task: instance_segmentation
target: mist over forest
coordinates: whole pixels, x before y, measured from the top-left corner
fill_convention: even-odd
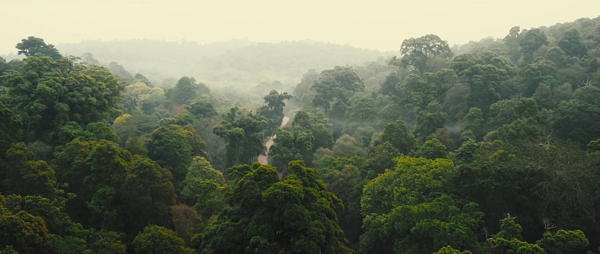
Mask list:
[[[132,40],[90,40],[77,43],[57,43],[33,36],[15,42],[19,55],[0,55],[0,253],[382,253],[386,254],[513,253],[597,253],[600,249],[600,17],[534,28],[511,27],[503,38],[486,38],[456,46],[432,33],[403,40],[397,51],[387,52],[308,40],[265,43],[241,39],[205,44],[190,41]]]

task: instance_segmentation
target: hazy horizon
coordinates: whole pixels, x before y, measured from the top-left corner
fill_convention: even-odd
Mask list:
[[[3,0],[0,4],[1,23],[11,25],[3,27],[3,35],[0,39],[0,54],[16,53],[15,45],[27,36],[36,36],[51,44],[74,43],[89,40],[100,40],[104,41],[142,39],[172,41],[191,41],[205,44],[236,39],[247,39],[253,42],[278,43],[282,41],[309,41],[347,45],[359,48],[378,50],[382,52],[397,51],[404,39],[430,34],[436,34],[453,45],[466,43],[488,37],[503,38],[512,26],[519,26],[524,29],[574,21],[580,18],[595,18],[600,14],[596,11],[600,5],[600,1],[561,1],[422,1],[418,3],[401,1],[178,1],[98,1],[94,0],[76,1],[43,1],[39,0],[23,1]],[[586,5],[584,9],[571,8],[579,5]]]

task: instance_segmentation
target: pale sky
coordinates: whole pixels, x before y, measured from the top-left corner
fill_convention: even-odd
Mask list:
[[[289,0],[269,1],[162,1],[148,0],[142,1],[114,0],[0,0],[0,54],[16,53],[15,45],[22,39],[31,36],[41,37],[48,43],[54,44],[79,42],[83,40],[144,39],[156,39],[170,41],[186,40],[207,43],[247,37],[250,41],[277,43],[281,41],[302,40],[347,44],[361,48],[398,51],[403,39],[434,33],[451,44],[460,44],[490,36],[495,37],[504,37],[512,26],[519,26],[523,29],[573,21],[583,17],[594,18],[600,15],[600,0],[557,0],[533,1],[528,0],[460,1],[441,0],[351,1],[293,1]]]

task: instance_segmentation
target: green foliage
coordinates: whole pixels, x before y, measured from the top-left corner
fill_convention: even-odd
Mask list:
[[[34,140],[44,138],[46,134],[50,134],[59,129],[70,121],[74,121],[81,126],[85,126],[91,123],[106,120],[118,113],[118,102],[120,93],[124,88],[112,74],[106,68],[94,65],[89,67],[75,63],[76,59],[72,58],[63,58],[54,62],[50,57],[42,56],[33,56],[25,59],[25,64],[20,71],[9,73],[6,77],[6,84],[10,98],[9,103],[23,119],[25,134],[28,138]]]
[[[365,186],[361,202],[362,208],[362,213],[365,217],[363,224],[366,233],[361,236],[361,252],[396,253],[432,253],[445,246],[452,244],[462,249],[473,249],[476,245],[476,238],[472,233],[477,229],[483,214],[479,212],[475,203],[469,203],[460,209],[453,199],[446,194],[450,190],[451,186],[449,181],[455,171],[453,164],[450,160],[439,159],[434,161],[423,158],[404,157],[397,159],[398,164],[395,170],[390,170],[376,178]]]
[[[552,92],[549,86],[542,84],[541,83],[536,90],[535,94],[533,94],[533,99],[535,99],[536,103],[540,108],[545,109],[553,109],[556,103],[552,95]]]
[[[530,117],[526,118],[520,118],[516,120],[510,124],[507,124],[501,127],[495,132],[491,132],[485,137],[486,141],[492,141],[498,139],[508,141],[514,141],[526,139],[536,139],[541,133],[540,127],[537,123],[537,121]]]
[[[587,54],[587,49],[583,41],[578,30],[574,29],[570,29],[564,33],[562,38],[556,44],[568,55],[572,57],[582,57]]]
[[[138,82],[134,84],[127,86],[122,96],[122,103],[123,105],[126,97],[131,98],[132,104],[131,106],[134,106],[140,109],[147,114],[152,114],[155,112],[155,108],[165,101],[165,94],[162,88],[149,86],[151,84],[147,81],[142,82]],[[130,112],[131,110],[125,111]]]
[[[213,169],[209,162],[205,158],[201,157],[194,157],[194,158],[189,168],[185,179],[182,183],[183,189],[181,193],[180,198],[183,202],[191,206],[195,204],[198,195],[202,194],[202,185],[204,181],[210,181],[214,182],[219,186],[224,186],[224,181],[223,174],[217,170]]]
[[[34,157],[34,153],[30,151],[24,143],[16,143],[5,153],[6,163],[4,168],[0,167],[0,174],[2,178],[0,185],[2,192],[7,194],[30,195],[39,195],[48,198],[54,196],[54,186],[56,183],[55,171],[44,161],[33,161]]]
[[[415,126],[414,133],[418,140],[422,142],[431,134],[436,132],[436,130],[444,127],[447,120],[447,114],[442,111],[442,107],[438,102],[434,102],[429,104],[425,110],[420,111],[417,117],[417,125]]]
[[[373,146],[378,146],[385,142],[389,142],[402,154],[407,155],[411,150],[415,148],[416,144],[416,139],[402,120],[399,120],[395,122],[391,122],[387,123],[383,130],[382,134],[373,141]]]
[[[263,143],[264,131],[269,127],[265,117],[257,114],[253,114],[250,112],[246,114],[241,111],[238,107],[233,107],[223,115],[224,121],[213,128],[213,133],[219,136],[227,141],[226,152],[226,165],[231,166],[251,162],[257,156],[263,153],[266,149]]]
[[[171,101],[174,106],[177,106],[185,104],[189,104],[201,96],[210,93],[210,89],[206,85],[202,83],[196,83],[196,80],[193,78],[187,77],[183,76],[185,77],[180,78],[174,88],[168,90],[165,95],[168,100]]]
[[[477,108],[471,108],[463,120],[464,130],[467,131],[471,131],[474,135],[477,140],[480,140],[485,134],[484,126],[485,122],[485,120],[483,117],[481,110]]]
[[[374,147],[373,146],[369,148],[367,168],[375,173],[373,176],[376,174],[381,174],[385,172],[385,170],[394,168],[396,164],[395,158],[401,157],[402,155],[388,140],[383,143]]]
[[[54,60],[58,60],[62,58],[61,54],[58,51],[52,44],[46,44],[42,38],[38,38],[30,36],[26,39],[22,39],[15,47],[20,50],[18,52],[19,55],[23,54],[26,56],[32,56],[39,53],[52,58]]]
[[[518,119],[523,119],[532,118],[535,122],[539,118],[539,114],[537,104],[535,100],[530,98],[525,98],[518,100],[502,100],[495,103],[491,105],[490,110],[490,115],[487,121],[492,125],[496,127],[501,127],[510,124],[514,122]]]
[[[14,250],[12,245],[6,245],[4,249],[2,250],[0,250],[0,254],[18,254],[18,252]]]
[[[557,68],[553,62],[544,59],[540,59],[540,60],[528,65],[521,69],[519,75],[518,79],[520,84],[520,89],[523,93],[523,95],[528,97],[533,95],[538,87],[541,85],[547,85],[553,87],[560,85],[560,83],[555,77],[557,73]]]
[[[367,150],[365,146],[361,142],[357,140],[353,137],[347,134],[345,134],[338,139],[337,139],[335,144],[332,150],[335,157],[340,157],[349,158],[353,156],[364,156],[367,154]]]
[[[529,253],[533,254],[537,253],[541,254],[546,253],[539,245],[535,244],[530,244],[526,242],[522,241],[521,232],[522,230],[520,225],[515,223],[511,217],[508,217],[501,220],[501,231],[495,235],[495,237],[487,240],[488,247],[490,248],[492,253]]]
[[[129,161],[128,154],[124,153],[117,147],[106,141],[101,141],[98,146],[94,147],[86,159],[86,164],[89,166],[90,174],[84,177],[83,181],[86,191],[90,196],[87,205],[91,214],[90,219],[92,225],[102,229],[106,226],[107,228],[114,229],[119,226],[118,213],[119,203],[118,192],[122,187],[126,180],[129,170]]]
[[[129,235],[136,235],[143,230],[146,225],[156,225],[173,228],[173,213],[171,208],[175,203],[175,196],[171,173],[154,162],[148,159],[141,159],[134,162],[123,186],[122,193],[120,198],[123,203],[120,213],[125,217],[124,231]]]
[[[377,107],[375,99],[374,99],[363,94],[358,93],[351,98],[350,98],[348,102],[349,106],[347,110],[348,116],[352,119],[360,121],[360,123],[364,125],[365,121],[370,122],[376,119],[379,111]]]
[[[124,145],[125,145],[128,140],[144,133],[150,133],[155,130],[158,119],[159,118],[155,115],[152,116],[144,114],[141,110],[135,110],[131,112],[133,114],[125,114],[117,117],[113,123],[114,132],[120,137],[122,147]]]
[[[480,56],[465,54],[455,57],[453,61],[449,63],[450,67],[456,72],[460,80],[468,84],[470,91],[467,100],[467,106],[482,109],[483,115],[487,117],[487,112],[490,105],[497,101],[500,97],[499,93],[502,82],[508,80],[511,76],[516,74],[516,68],[510,61],[503,57],[491,52],[486,52]]]
[[[364,91],[364,86],[363,82],[353,69],[350,67],[343,67],[337,66],[331,70],[325,70],[321,72],[319,79],[315,81],[311,88],[317,93],[312,101],[312,105],[315,107],[322,107],[326,112],[329,110],[331,102],[333,102],[336,98],[345,103],[348,101],[348,92],[353,91],[353,92]]]
[[[215,109],[212,101],[207,99],[201,99],[185,107],[186,110],[191,113],[198,117],[204,118],[209,117],[217,116],[218,114]]]
[[[527,228],[532,221],[531,214],[535,212],[536,200],[524,191],[532,187],[532,180],[527,177],[527,172],[521,166],[519,158],[510,153],[508,144],[501,142],[478,144],[472,141],[467,141],[457,152],[456,159],[459,163],[458,172],[454,177],[457,194],[467,200],[478,203],[486,217],[486,227],[492,232],[499,230],[498,225],[499,220],[505,218],[507,213],[517,214],[522,221],[527,222]],[[516,205],[515,200],[524,206]]]
[[[581,230],[569,231],[559,230],[553,234],[549,232],[545,232],[542,239],[538,240],[536,243],[548,253],[567,254],[575,252],[573,251],[581,250],[587,246],[589,242],[585,235]]]
[[[147,157],[148,150],[144,147],[144,144],[139,137],[132,137],[127,140],[125,148],[128,151],[133,155],[139,155],[143,157]]]
[[[533,59],[533,54],[542,46],[548,44],[546,36],[544,32],[539,29],[533,29],[526,31],[522,37],[519,43],[521,47],[523,54],[523,61],[526,63],[530,63]]]
[[[273,157],[273,165],[278,168],[284,169],[290,162],[299,158],[308,161],[312,161],[314,137],[311,132],[305,132],[303,128],[299,126],[295,126],[292,133],[282,129],[277,129],[275,133],[276,137],[274,140],[274,144],[270,147],[269,155]]]
[[[436,56],[450,51],[447,41],[443,41],[440,37],[432,34],[429,34],[418,38],[405,39],[401,45],[400,52],[404,56],[401,61],[404,66],[410,65],[417,69],[422,77],[427,70],[427,64],[430,59]]]
[[[53,235],[49,243],[54,251],[58,253],[115,253],[124,254],[126,249],[125,245],[120,242],[120,237],[117,233],[110,231],[90,229],[84,229],[82,225],[78,223],[74,223],[69,217],[64,217],[62,220],[58,221],[58,225],[63,229],[60,235]]]
[[[312,148],[314,152],[319,148],[327,148],[331,149],[334,145],[334,142],[332,130],[331,131],[332,126],[329,121],[322,112],[317,113],[319,114],[314,115],[302,110],[297,111],[293,121],[292,126],[298,126],[308,133],[312,134],[314,141]]]
[[[600,107],[594,105],[581,102],[577,100],[573,100],[569,101],[564,101],[560,103],[558,108],[556,108],[550,120],[550,127],[555,130],[558,136],[565,139],[569,139],[584,145],[600,136],[600,111]]]
[[[34,216],[24,211],[13,214],[4,209],[3,201],[4,197],[0,196],[0,247],[5,249],[1,252],[12,253],[51,253],[47,246],[50,236],[46,227],[43,219],[37,216]],[[11,248],[6,246],[11,246]]]
[[[0,197],[0,253],[99,253],[194,252],[184,246],[196,247],[198,253],[352,253],[348,247],[370,253],[582,253],[599,247],[597,224],[600,182],[600,85],[600,19],[581,19],[574,22],[523,31],[514,26],[502,41],[490,38],[450,48],[434,34],[403,41],[401,57],[330,69],[321,63],[322,72],[308,71],[294,90],[294,99],[288,92],[298,70],[255,80],[281,79],[256,85],[246,92],[226,84],[242,77],[219,63],[220,72],[234,75],[201,78],[219,84],[216,94],[193,78],[169,79],[157,83],[161,73],[131,75],[121,63],[110,62],[105,69],[89,52],[81,59],[62,56],[39,38],[30,37],[17,45],[25,60],[0,61],[0,192],[10,195]],[[276,134],[270,153],[270,166],[258,164],[235,166],[227,170],[229,183],[210,163],[219,168],[253,162],[264,150],[265,135]],[[285,99],[302,108],[288,109],[295,114],[292,125],[278,128],[284,116]],[[253,59],[264,59],[264,45],[253,45]],[[253,66],[251,73],[262,73],[260,66],[243,64],[236,58],[236,66]],[[297,159],[319,168],[313,171]],[[154,86],[173,87],[166,90]]]
[[[314,83],[319,77],[319,73],[314,69],[310,69],[305,73],[303,74],[300,83],[297,84],[292,93],[294,97],[294,100],[299,101],[301,106],[310,106],[315,95],[315,92],[311,88]]]
[[[346,158],[329,156],[324,156],[320,162],[317,175],[321,179],[331,172],[336,171],[342,171],[346,165],[351,165],[360,169],[364,177],[365,172],[363,171],[367,164],[367,160],[363,157],[358,156],[354,156],[350,158]]]
[[[600,139],[591,141],[590,142],[587,146],[588,150],[589,153],[598,152],[600,151]]]
[[[196,117],[192,114],[186,111],[183,112],[175,116],[175,124],[178,125],[182,126],[191,125],[197,122],[197,121]]]
[[[5,153],[11,147],[12,143],[16,143],[20,138],[22,131],[22,122],[21,117],[17,114],[13,113],[13,111],[8,108],[0,100],[0,159],[4,158]]]
[[[545,58],[553,62],[554,62],[557,67],[564,68],[568,66],[570,62],[569,56],[568,58],[566,54],[560,47],[553,47],[549,49],[545,55]]]
[[[575,90],[573,94],[573,98],[583,103],[594,105],[598,107],[600,107],[600,88],[599,88],[592,86],[585,86]]]
[[[402,96],[402,91],[397,88],[401,81],[397,74],[395,73],[390,73],[385,79],[381,86],[379,93],[385,95],[395,96],[400,97]]]
[[[432,160],[439,159],[448,159],[449,157],[446,147],[438,140],[437,139],[433,139],[425,142],[415,153],[415,157],[420,157]]]
[[[326,185],[328,190],[339,198],[344,204],[344,209],[342,210],[336,211],[340,227],[344,232],[347,239],[352,243],[359,242],[359,237],[362,233],[362,219],[360,203],[363,187],[363,178],[360,171],[357,167],[350,165],[346,165],[340,170],[336,170],[329,173],[325,176],[323,180]]]
[[[205,180],[200,182],[197,189],[198,193],[194,208],[202,217],[205,222],[222,211],[226,204],[226,201],[224,195],[224,187],[215,181]]]
[[[343,207],[340,200],[327,190],[323,182],[316,180],[316,173],[314,169],[305,168],[301,161],[294,161],[289,164],[288,171],[292,174],[283,181],[279,181],[276,169],[266,165],[255,164],[251,166],[246,165],[229,169],[230,174],[236,175],[236,179],[228,196],[228,203],[232,206],[223,211],[219,216],[218,221],[208,226],[202,238],[199,251],[205,253],[277,253],[281,252],[292,253],[354,253],[344,245],[343,233],[337,223],[336,209]]]
[[[423,79],[416,75],[411,74],[404,83],[400,84],[404,95],[399,103],[403,105],[408,104],[421,108],[419,109],[426,108],[431,102],[440,101],[442,97],[458,79],[458,77],[454,70],[448,69],[444,69],[436,73],[427,73]]]
[[[438,251],[433,253],[434,254],[472,254],[472,252],[468,251],[461,252],[461,251],[454,249],[451,246],[447,246],[442,248]]]
[[[189,127],[185,129],[178,125],[170,125],[158,128],[151,134],[151,138],[145,142],[145,146],[148,151],[148,157],[156,162],[163,167],[169,169],[173,175],[173,179],[177,183],[181,182],[184,178],[192,161],[193,156],[206,156],[203,150],[206,145]]]
[[[466,163],[472,163],[475,158],[475,154],[478,148],[479,148],[479,144],[477,143],[472,139],[469,139],[463,143],[459,149],[457,149],[455,154],[454,155],[454,162],[458,165]]]
[[[195,209],[188,206],[184,204],[178,204],[172,207],[173,213],[174,230],[178,236],[185,240],[188,246],[196,247],[191,241],[191,240],[196,232],[203,229],[204,224],[202,222],[201,217]]]
[[[137,235],[132,243],[135,247],[135,254],[159,254],[163,253],[184,254],[190,254],[194,251],[185,247],[185,241],[177,236],[172,230],[159,226],[153,225],[144,228],[144,231]]]
[[[119,143],[121,139],[115,132],[111,125],[105,122],[99,122],[89,123],[84,129],[77,123],[73,121],[69,121],[63,126],[59,129],[58,134],[58,140],[60,144],[65,144],[71,141],[76,138],[86,141],[95,141],[106,140],[114,142]]]
[[[267,135],[272,133],[281,126],[284,115],[283,111],[285,106],[284,100],[290,100],[293,96],[285,92],[280,94],[277,90],[273,90],[262,99],[268,104],[257,109],[257,113],[267,118],[268,125],[267,130]]]

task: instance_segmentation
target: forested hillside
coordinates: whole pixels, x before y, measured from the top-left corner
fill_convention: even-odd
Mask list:
[[[292,41],[276,43],[260,43],[252,42],[245,39],[207,44],[200,44],[193,42],[171,42],[144,40],[85,41],[80,43],[68,44],[60,44],[55,47],[62,53],[68,55],[81,56],[88,54],[101,63],[107,64],[112,63],[124,66],[132,73],[142,73],[152,81],[173,85],[168,81],[162,82],[166,79],[178,78],[182,76],[192,76],[212,87],[232,86],[246,91],[259,85],[268,86],[275,80],[282,83],[284,87],[291,88],[298,83],[303,74],[310,69],[322,70],[338,65],[350,65],[359,64],[389,55],[375,50],[358,49],[348,46],[308,41]],[[270,90],[264,91],[258,90],[267,94]]]
[[[600,236],[600,17],[533,29],[510,28],[505,37],[452,46],[434,34],[404,40],[392,57],[383,58],[382,53],[343,46],[308,42],[254,43],[242,40],[218,45],[148,41],[89,42],[55,46],[37,37],[24,38],[16,47],[25,59],[0,60],[0,180],[0,253],[438,253],[599,253]],[[272,137],[274,143],[268,151],[268,166],[257,163],[257,156],[266,154],[265,142]],[[285,116],[291,119],[287,125],[280,126]]]

